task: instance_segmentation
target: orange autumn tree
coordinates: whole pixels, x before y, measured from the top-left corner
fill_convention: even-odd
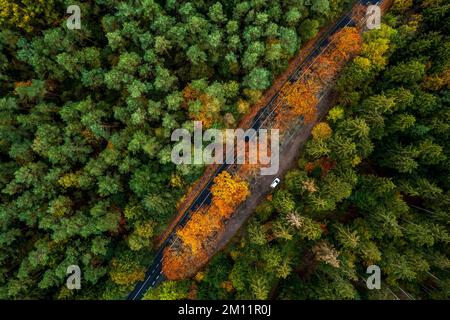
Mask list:
[[[198,121],[202,121],[203,126],[207,128],[211,127],[215,118],[216,118],[220,110],[220,105],[219,100],[205,93],[200,95],[199,99],[201,103],[201,108],[198,114],[190,116],[192,119]]]
[[[167,278],[172,280],[181,279],[191,276],[195,273],[202,264],[206,263],[213,248],[212,244],[212,237],[218,232],[223,229],[223,223],[224,219],[229,218],[237,206],[244,201],[249,194],[248,183],[237,176],[233,176],[229,173],[224,171],[215,178],[211,188],[212,198],[212,204],[207,208],[201,208],[192,214],[191,219],[187,222],[185,226],[177,230],[177,236],[181,241],[173,248],[164,250],[163,271]]]
[[[207,211],[200,209],[193,214],[190,221],[182,228],[177,231],[178,236],[183,242],[186,245],[191,249],[192,253],[196,254],[202,248],[202,244],[204,240],[204,234],[210,234],[222,228],[223,226],[221,219],[218,218],[211,215]]]
[[[300,81],[292,84],[289,83],[283,90],[284,98],[285,102],[289,105],[293,113],[298,116],[301,115],[303,116],[305,122],[312,122],[315,118],[316,110],[315,108],[318,102],[317,93],[318,95],[319,87],[313,80],[308,80],[304,81]]]
[[[197,102],[200,103],[199,109],[194,112],[190,111],[189,115],[191,119],[197,121],[201,121],[203,126],[208,129],[213,124],[214,120],[218,116],[220,109],[220,104],[217,98],[215,98],[194,88],[190,85],[188,85],[182,90],[182,94],[184,101],[184,107],[188,108],[189,104]]]
[[[236,204],[241,204],[249,194],[248,187],[248,182],[244,181],[237,177],[233,177],[226,171],[225,171],[215,177],[213,186],[211,187],[211,191],[213,195],[213,203],[215,199],[219,199],[223,200],[226,204],[232,207],[236,206]]]
[[[162,265],[164,274],[168,279],[173,280],[180,280],[195,275],[200,267],[208,261],[208,256],[205,251],[200,250],[194,256],[190,251],[188,247],[184,246],[179,248],[171,248],[165,249],[164,254],[163,265]]]
[[[233,211],[236,205],[244,201],[248,194],[248,185],[246,182],[231,176],[228,172],[224,171],[214,179],[214,183],[210,190],[213,195],[212,204],[208,209],[202,208],[193,213],[189,222],[182,228],[177,231],[177,235],[182,241],[186,245],[190,248],[194,255],[201,249],[205,239],[205,235],[211,234],[219,230],[223,227],[223,218],[228,218]]]
[[[330,40],[332,44],[317,58],[312,67],[312,70],[308,70],[303,74],[299,80],[293,83],[287,82],[283,87],[281,91],[282,102],[286,103],[289,107],[289,110],[282,110],[277,117],[277,122],[282,125],[283,120],[292,116],[303,116],[305,122],[309,123],[315,120],[316,114],[316,107],[319,101],[318,96],[324,85],[332,81],[344,64],[354,55],[360,52],[362,44],[362,39],[358,29],[351,27],[346,27],[341,30],[332,36]]]
[[[350,59],[353,55],[357,54],[361,51],[362,43],[362,37],[360,33],[357,28],[351,27],[345,27],[340,31],[332,36],[330,41],[333,41],[335,45],[333,50],[330,50],[329,56],[332,58],[336,57],[338,52],[346,60]]]
[[[315,65],[314,70],[315,74],[320,81],[324,84],[328,84],[334,78],[338,71],[341,66],[341,63],[337,63],[332,57],[330,53],[326,51],[326,53],[318,58]],[[338,55],[338,57],[343,59],[342,55]]]
[[[14,90],[14,94],[16,94],[17,96],[18,92],[17,89],[25,87],[30,87],[32,85],[32,81],[30,80],[26,81],[22,81],[16,82],[14,84],[15,89]]]

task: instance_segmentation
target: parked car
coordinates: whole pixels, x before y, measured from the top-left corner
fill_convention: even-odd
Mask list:
[[[281,179],[277,178],[271,183],[270,187],[271,185],[271,188],[275,188],[280,182],[280,180]]]

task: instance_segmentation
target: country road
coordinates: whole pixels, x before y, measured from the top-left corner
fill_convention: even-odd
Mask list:
[[[272,176],[260,176],[256,184],[251,186],[252,194],[234,213],[226,225],[228,236],[217,239],[217,250],[222,249],[230,239],[230,234],[234,235],[251,214],[258,203],[271,191],[270,184],[275,177],[282,177],[295,161],[299,150],[308,138],[314,123],[306,125],[299,123],[289,140],[283,147],[280,157],[280,167],[278,173]],[[136,284],[134,290],[128,295],[127,300],[141,300],[148,289],[156,286],[165,279],[162,269],[162,262],[164,249],[170,246],[176,237],[176,229],[189,221],[191,213],[195,211],[201,205],[210,203],[212,195],[210,189],[216,176],[225,170],[229,170],[232,164],[221,164],[210,177],[195,199],[185,211],[169,235],[162,243],[152,263],[147,270],[144,279]],[[324,32],[297,68],[290,73],[286,81],[295,82],[304,70],[308,68],[329,44],[329,38],[344,27],[356,25],[351,16],[351,9]],[[251,122],[251,128],[257,130],[263,127],[268,119],[279,106],[275,103],[280,93],[278,90],[269,101],[253,118]],[[317,119],[321,119],[327,112],[329,107],[328,96],[331,90],[323,94],[317,107],[318,114]],[[354,1],[354,5],[359,4],[367,5],[376,4],[383,1],[366,0]]]

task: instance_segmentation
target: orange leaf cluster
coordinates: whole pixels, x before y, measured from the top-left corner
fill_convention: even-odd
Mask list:
[[[323,176],[327,174],[328,174],[328,172],[336,166],[336,162],[326,157],[325,158],[321,158],[319,162],[320,168],[321,166],[322,174]]]
[[[24,87],[28,87],[32,85],[32,81],[30,80],[26,81],[23,81],[15,82],[15,88]]]
[[[184,106],[187,107],[187,103],[196,99],[199,95],[199,94],[198,90],[194,89],[189,85],[182,90],[182,94],[185,102]]]
[[[214,111],[215,107],[214,108],[215,101],[209,95],[205,94],[201,94],[199,98],[201,102],[202,106],[199,113],[190,117],[197,121],[202,121],[202,125],[207,128],[211,127],[211,126],[213,122],[213,117],[215,110]]]
[[[309,173],[310,173],[319,166],[321,170],[321,175],[324,176],[328,174],[328,172],[336,166],[336,162],[333,160],[331,160],[327,157],[323,157],[319,159],[318,159],[313,162],[307,162],[304,167],[305,171]]]
[[[164,274],[170,279],[177,279],[188,276],[192,270],[199,266],[207,260],[208,250],[211,243],[210,238],[217,232],[223,229],[223,223],[224,219],[229,218],[237,206],[244,201],[249,194],[248,188],[248,184],[238,178],[231,176],[228,172],[224,171],[215,178],[213,186],[211,187],[212,199],[212,204],[208,209],[202,208],[193,213],[186,225],[177,231],[177,236],[182,240],[182,246],[180,250],[166,250],[164,253],[163,266]]]
[[[232,177],[228,172],[224,171],[214,179],[214,183],[211,190],[213,197],[211,206],[206,210],[202,208],[193,213],[189,222],[182,228],[177,231],[178,236],[191,250],[194,255],[202,249],[202,245],[205,244],[205,238],[223,228],[223,219],[230,217],[236,205],[244,201],[249,194],[247,182],[237,179]]]
[[[300,81],[293,84],[289,84],[283,88],[284,99],[290,107],[296,116],[302,115],[304,117],[304,121],[308,123],[313,121],[315,119],[316,111],[316,106],[318,102],[317,96],[320,88],[317,83],[311,80],[304,81]]]
[[[246,182],[239,179],[233,177],[226,171],[224,171],[215,178],[213,186],[211,187],[211,191],[213,195],[213,203],[216,200],[223,200],[224,204],[229,205],[231,208],[238,204],[245,200],[245,198],[249,195],[248,186]]]
[[[222,221],[215,216],[210,214],[209,210],[205,212],[203,210],[199,210],[192,214],[190,221],[182,228],[177,231],[177,235],[183,242],[186,245],[190,248],[193,254],[196,254],[201,249],[205,239],[205,235],[209,235],[219,230],[223,227]]]
[[[197,121],[201,121],[203,126],[207,128],[211,127],[213,120],[216,107],[216,103],[213,98],[206,94],[207,93],[202,93],[198,90],[188,85],[182,91],[184,102],[183,106],[187,109],[188,104],[193,101],[197,99],[201,102],[201,108],[198,113],[194,114],[190,114],[191,119]]]
[[[314,140],[326,139],[330,138],[332,135],[332,130],[328,124],[329,123],[323,122],[319,122],[321,123],[316,124],[312,130],[312,135]]]
[[[32,81],[28,80],[29,81],[25,81],[15,82],[14,84],[15,90],[14,88],[14,93],[17,94],[17,89],[23,87],[30,87],[32,85]]]
[[[304,168],[307,173],[311,173],[316,167],[316,164],[313,162],[307,162],[304,167]]]
[[[208,260],[208,256],[205,252],[201,251],[194,255],[193,256],[187,247],[183,247],[180,249],[166,249],[164,252],[164,257],[162,265],[164,274],[168,279],[173,280],[180,280],[194,275],[198,271],[198,267],[207,262]]]
[[[351,58],[351,56],[358,54],[361,50],[362,44],[362,38],[359,32],[356,28],[352,27],[346,27],[331,37],[331,41],[335,42],[334,50],[329,50],[328,57],[334,61],[339,62],[343,58],[338,58],[338,53],[340,53],[343,57],[345,61]]]
[[[315,120],[316,114],[316,107],[319,101],[318,96],[324,85],[330,82],[337,74],[342,67],[350,58],[361,50],[362,41],[361,36],[356,28],[350,27],[346,27],[331,37],[332,46],[327,49],[318,57],[311,70],[302,75],[301,79],[294,83],[287,82],[282,89],[282,100],[290,107],[288,111],[282,111],[281,114],[284,113],[289,116],[283,117],[279,114],[277,117],[277,124],[284,128],[283,121],[289,118],[291,112],[295,116],[303,116],[305,122],[309,123]]]

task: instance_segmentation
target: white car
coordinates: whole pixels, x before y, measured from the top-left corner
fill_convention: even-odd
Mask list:
[[[278,178],[277,178],[271,183],[270,187],[273,188],[274,188],[280,183],[280,179]]]

